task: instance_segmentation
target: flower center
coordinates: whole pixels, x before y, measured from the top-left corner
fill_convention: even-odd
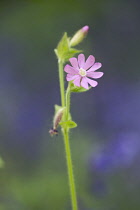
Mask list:
[[[86,70],[85,70],[81,68],[79,69],[79,73],[82,77],[86,76],[87,73]]]

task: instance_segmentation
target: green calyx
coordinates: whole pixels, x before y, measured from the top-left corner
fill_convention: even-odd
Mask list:
[[[71,85],[71,90],[70,88],[71,92],[77,93],[84,92],[85,92],[91,89],[93,87],[89,87],[89,89],[84,89],[86,88],[75,86],[72,82]]]
[[[61,60],[64,64],[67,61],[76,54],[81,52],[81,50],[78,50],[74,48],[70,47],[70,38],[68,37],[66,32],[65,32],[62,38],[58,44],[57,48],[54,50],[56,55],[57,55],[58,60]]]

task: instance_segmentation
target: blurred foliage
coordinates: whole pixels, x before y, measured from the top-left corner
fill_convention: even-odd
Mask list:
[[[42,163],[42,160],[32,173],[28,174],[28,172],[22,174],[17,171],[12,171],[8,171],[8,166],[3,170],[3,174],[1,178],[3,194],[6,204],[9,199],[13,199],[26,209],[50,209],[48,208],[55,209],[68,209],[68,206],[70,206],[69,193],[67,182],[65,157],[63,149],[63,143],[61,137],[55,137],[58,139],[53,139],[49,143],[50,152],[46,156]],[[86,204],[86,202],[92,206],[93,204],[93,199],[86,188],[86,182],[88,174],[86,171],[86,157],[87,151],[89,147],[89,141],[87,141],[87,136],[84,138],[80,138],[80,134],[76,137],[72,134],[72,139],[71,144],[73,155],[75,174],[77,186],[77,193],[80,194],[80,200],[84,198]],[[8,196],[7,194],[7,190],[9,191]],[[77,148],[80,147],[77,152]]]
[[[0,168],[3,168],[4,166],[4,162],[2,158],[0,156]]]

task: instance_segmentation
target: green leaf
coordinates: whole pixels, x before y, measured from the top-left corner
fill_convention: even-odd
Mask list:
[[[72,82],[71,87],[71,92],[79,93],[80,92],[85,92],[91,89],[93,87],[89,87],[89,89],[84,89],[86,88],[75,86]]]
[[[57,55],[58,59],[62,60],[64,62],[68,61],[69,59],[70,58],[74,56],[74,55],[83,51],[79,50],[76,50],[78,49],[72,48],[70,46],[70,39],[67,35],[67,33],[64,33],[64,34],[58,45],[56,49],[54,50],[56,55]]]
[[[67,33],[64,33],[63,37],[62,38],[58,44],[57,49],[55,49],[55,52],[58,58],[58,59],[63,60],[65,60],[65,56],[69,51],[69,38],[67,37]]]
[[[64,128],[73,128],[77,127],[77,125],[74,121],[70,120],[66,121],[64,121],[60,123],[59,124]]]
[[[74,56],[74,55],[82,52],[82,50],[78,50],[74,48],[69,48],[69,52],[68,50],[67,54],[65,54],[65,61],[67,61]]]

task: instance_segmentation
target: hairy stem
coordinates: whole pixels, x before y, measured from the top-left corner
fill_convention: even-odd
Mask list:
[[[69,139],[69,128],[64,128],[66,129],[63,129],[64,140],[66,156],[67,166],[68,172],[69,184],[71,196],[72,208],[74,210],[78,210],[77,203],[76,191],[75,186],[73,170],[72,160],[71,157],[71,153]],[[70,99],[71,89],[70,91],[71,82],[69,82],[68,87],[66,93],[66,108],[65,121],[68,121],[69,120],[70,106]]]
[[[66,156],[67,168],[68,172],[68,176],[70,191],[72,207],[72,210],[78,210],[77,203],[76,191],[75,186],[73,171],[73,167],[72,163],[70,147],[69,140],[69,128],[65,127],[67,128],[63,128],[62,131],[64,139],[65,150]],[[70,104],[70,87],[71,83],[69,83],[66,93],[66,98],[65,96],[64,80],[64,76],[63,63],[60,59],[58,62],[59,68],[59,76],[60,88],[61,100],[61,104],[63,107],[66,106],[66,111],[64,117],[64,121],[68,121],[69,120]],[[66,102],[65,100],[66,99]]]
[[[69,82],[66,93],[66,120],[69,120],[70,106],[70,99],[71,89],[70,91],[71,82]]]
[[[69,140],[69,136],[68,129],[64,129],[63,131],[64,139],[65,149],[66,155],[67,167],[68,171],[69,183],[71,198],[72,206],[72,210],[78,210],[77,203],[76,191],[75,186],[73,171],[73,167],[72,163],[71,154]]]
[[[60,88],[61,100],[61,104],[64,108],[65,104],[65,96],[64,81],[64,76],[63,63],[60,59],[58,62],[59,70],[59,76]]]

